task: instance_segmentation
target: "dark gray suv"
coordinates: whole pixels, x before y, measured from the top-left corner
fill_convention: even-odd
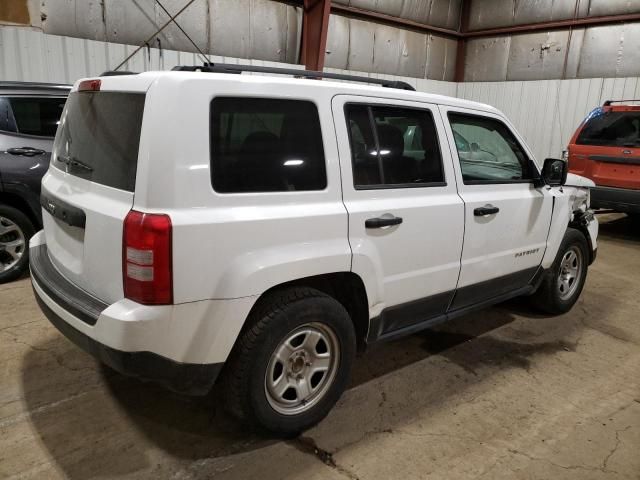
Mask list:
[[[48,168],[52,144],[64,105],[70,89],[68,85],[16,82],[0,82],[0,284],[12,280],[20,276],[28,267],[28,240],[41,227],[40,192],[41,180]]]

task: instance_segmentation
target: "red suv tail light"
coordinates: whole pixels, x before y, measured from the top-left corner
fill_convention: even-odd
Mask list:
[[[170,216],[163,214],[151,214],[130,210],[124,222],[123,245],[123,281],[125,297],[140,303],[148,305],[164,305],[173,303],[172,276],[172,226]]]

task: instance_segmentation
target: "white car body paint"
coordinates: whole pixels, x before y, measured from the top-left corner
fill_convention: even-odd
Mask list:
[[[466,186],[462,181],[455,143],[446,115],[448,111],[471,112],[500,120],[508,126],[533,160],[531,152],[503,113],[488,105],[443,96],[363,85],[276,77],[184,72],[149,72],[138,75],[102,78],[102,91],[145,92],[146,96],[134,193],[104,186],[67,174],[52,166],[43,180],[43,191],[86,211],[86,229],[66,226],[44,211],[44,231],[32,238],[31,247],[46,242],[52,263],[67,280],[109,305],[91,327],[61,308],[35,283],[36,294],[70,325],[98,342],[126,352],[149,351],[178,362],[224,363],[254,303],[264,292],[286,282],[334,272],[353,272],[360,277],[366,289],[370,319],[388,308],[477,284],[523,270],[551,265],[568,226],[578,197],[587,195],[588,181],[570,176],[573,187],[536,188],[531,184]],[[318,107],[326,163],[327,187],[321,191],[220,194],[211,185],[209,134],[210,102],[216,96],[240,96],[309,100]],[[438,187],[356,191],[353,186],[349,139],[342,106],[348,101],[429,109],[435,118],[447,185]],[[122,274],[123,220],[130,210],[169,215],[173,226],[173,305],[145,306],[124,298]],[[387,213],[404,217],[403,225],[373,232],[364,228],[364,220]],[[493,219],[473,218],[473,208],[489,203],[500,207],[501,213]],[[596,246],[597,221],[588,227]]]

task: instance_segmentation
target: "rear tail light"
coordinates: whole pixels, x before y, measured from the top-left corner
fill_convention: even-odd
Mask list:
[[[151,305],[164,305],[173,303],[172,278],[172,226],[170,216],[163,214],[152,214],[130,210],[124,222],[123,245],[123,281],[125,297],[142,304]]]

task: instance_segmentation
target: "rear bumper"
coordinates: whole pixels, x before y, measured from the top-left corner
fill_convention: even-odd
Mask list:
[[[223,365],[222,363],[210,364],[189,364],[176,362],[151,352],[126,352],[114,349],[98,342],[73,327],[51,309],[39,294],[34,282],[34,291],[37,302],[43,313],[60,332],[80,348],[121,374],[157,383],[172,391],[192,395],[204,395],[211,389]]]
[[[64,278],[51,263],[45,243],[37,244],[39,237],[35,236],[36,240],[30,249],[30,262],[32,284],[37,302],[47,318],[60,332],[79,347],[120,373],[158,383],[173,391],[195,395],[205,394],[210,390],[225,362],[198,362],[180,361],[167,355],[174,355],[180,358],[198,357],[205,358],[211,354],[211,345],[204,342],[200,345],[194,339],[201,332],[189,330],[195,322],[184,321],[185,330],[179,329],[180,335],[172,336],[173,313],[177,306],[157,307],[146,307],[125,299],[112,305],[106,305]],[[229,352],[223,352],[224,359]]]
[[[640,213],[640,190],[634,190],[630,189],[596,186],[591,189],[591,208],[600,209],[612,209],[620,212],[629,213]]]

